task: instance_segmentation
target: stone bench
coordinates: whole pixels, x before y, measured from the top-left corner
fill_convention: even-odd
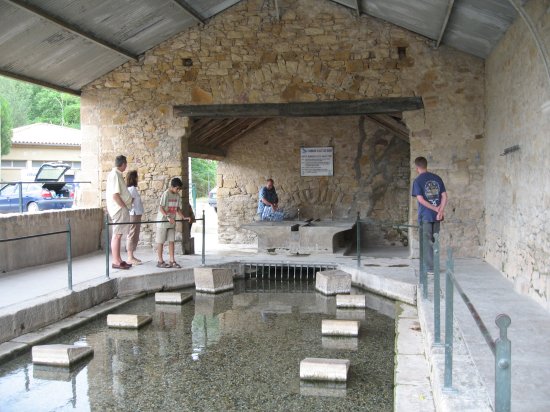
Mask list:
[[[347,293],[351,293],[351,275],[347,273],[340,270],[331,270],[325,271],[317,272],[316,277],[316,284],[315,286],[316,290],[326,295],[334,295]]]
[[[356,320],[342,320],[322,319],[322,335],[337,336],[359,336],[359,330],[360,322]]]
[[[155,303],[168,304],[174,304],[181,305],[193,299],[193,297],[191,293],[167,292],[156,292],[155,295]]]
[[[107,326],[111,328],[130,329],[138,329],[148,323],[152,321],[152,317],[148,315],[121,314],[120,314],[109,314],[107,317]]]
[[[51,345],[44,345],[34,346],[32,349],[32,361],[34,364],[55,366],[68,367],[80,361],[89,356],[93,356],[93,348],[89,346],[82,346],[59,344],[53,344]]]
[[[217,293],[234,289],[233,276],[233,270],[226,268],[217,268],[202,267],[198,268],[194,268],[195,291],[209,293]]]
[[[305,358],[300,363],[300,379],[316,381],[325,381],[346,382],[350,364],[350,360],[340,359],[310,358]]]

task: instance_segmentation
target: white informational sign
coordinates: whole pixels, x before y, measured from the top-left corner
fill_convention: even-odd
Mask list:
[[[333,147],[301,147],[301,176],[333,176]]]

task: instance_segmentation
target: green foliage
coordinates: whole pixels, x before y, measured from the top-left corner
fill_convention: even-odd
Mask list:
[[[8,102],[12,110],[13,126],[18,127],[34,123],[42,122],[71,127],[80,128],[80,100],[78,97],[63,93],[50,89],[11,79],[0,77],[0,95],[3,95]]]
[[[4,155],[9,153],[11,148],[12,128],[13,123],[12,118],[11,109],[7,101],[0,95],[0,134],[1,154]]]
[[[192,177],[192,182],[196,185],[197,197],[205,197],[208,195],[208,191],[216,186],[217,162],[212,160],[193,158],[191,159]]]

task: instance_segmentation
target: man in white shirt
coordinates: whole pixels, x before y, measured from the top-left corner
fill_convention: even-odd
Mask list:
[[[127,160],[125,156],[120,155],[115,158],[115,166],[109,174],[106,183],[106,201],[108,213],[113,223],[130,222],[129,210],[132,205],[132,197],[125,182],[122,173],[127,169]],[[132,265],[122,260],[120,255],[121,237],[128,235],[129,225],[113,225],[111,245],[113,260],[112,267],[116,269],[129,269]]]

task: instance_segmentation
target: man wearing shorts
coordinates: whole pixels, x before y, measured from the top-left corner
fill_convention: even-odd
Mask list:
[[[184,186],[180,178],[173,178],[170,184],[170,188],[164,192],[160,200],[159,211],[156,219],[163,222],[158,224],[156,233],[157,253],[158,258],[157,267],[164,268],[182,268],[175,260],[174,252],[175,232],[176,223],[175,220],[178,214],[184,220],[192,221],[190,217],[185,217],[182,210],[182,202],[180,192]],[[169,252],[170,262],[166,263],[163,258],[163,245],[167,240],[169,244]]]
[[[120,155],[115,158],[115,166],[109,174],[106,183],[106,201],[108,213],[113,223],[130,222],[129,210],[132,205],[132,197],[125,182],[122,173],[127,169],[127,160],[125,156]],[[128,236],[129,225],[113,225],[111,245],[113,260],[112,267],[116,269],[129,269],[132,265],[122,260],[120,253],[121,240],[122,236]]]

